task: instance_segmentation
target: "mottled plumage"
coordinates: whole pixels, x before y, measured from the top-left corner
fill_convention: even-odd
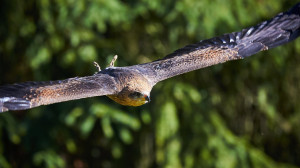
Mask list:
[[[260,51],[267,50],[286,43],[292,41],[300,35],[300,2],[288,11],[277,15],[273,19],[261,23],[255,26],[240,31],[201,41],[195,44],[189,45],[176,51],[162,59],[148,63],[125,67],[110,67],[103,70],[92,76],[77,78],[72,78],[60,81],[38,82],[29,82],[10,85],[0,87],[0,112],[11,110],[22,110],[31,108],[42,105],[89,97],[106,95],[115,101],[123,105],[135,106],[139,106],[148,102],[152,88],[157,83],[163,80],[180,74],[232,60],[241,59],[252,55]]]

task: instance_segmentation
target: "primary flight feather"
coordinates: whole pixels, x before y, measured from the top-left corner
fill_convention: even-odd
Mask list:
[[[231,60],[241,59],[252,55],[260,51],[267,50],[286,43],[292,41],[300,35],[300,2],[287,11],[279,14],[270,20],[261,23],[257,25],[243,30],[239,32],[235,32],[206,40],[203,40],[195,44],[192,44],[177,50],[171,54],[161,59],[148,63],[125,67],[109,67],[92,76],[73,78],[63,80],[44,82],[28,82],[3,86],[0,87],[0,112],[11,110],[21,110],[28,109],[43,105],[89,97],[106,95],[113,100],[123,105],[134,106],[140,106],[150,101],[150,93],[154,85],[159,82],[168,78],[191,71]]]

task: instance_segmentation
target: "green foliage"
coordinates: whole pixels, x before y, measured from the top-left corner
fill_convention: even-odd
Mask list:
[[[183,167],[187,168],[198,167],[246,167],[299,167],[300,136],[299,132],[300,126],[299,86],[300,80],[300,43],[299,39],[291,43],[240,61],[234,61],[182,75],[162,82],[155,86],[151,94],[152,103],[139,107],[123,107],[104,97],[99,97],[62,103],[36,108],[30,110],[4,113],[0,115],[0,167],[135,167]],[[91,64],[97,60],[103,69],[117,53],[119,57],[115,65],[124,66],[147,62],[160,58],[176,49],[199,40],[234,31],[253,25],[291,7],[294,3],[281,0],[276,1],[242,0],[225,1],[219,0],[184,0],[180,1],[164,0],[121,1],[117,0],[31,0],[25,1],[5,0],[0,3],[1,20],[0,29],[0,85],[4,84],[34,80],[54,80],[94,74],[97,69]]]
[[[33,157],[33,163],[37,166],[41,166],[43,162],[44,164],[44,166],[50,168],[56,168],[65,167],[65,164],[63,159],[59,156],[52,150],[47,150],[45,151],[40,151],[36,153]]]

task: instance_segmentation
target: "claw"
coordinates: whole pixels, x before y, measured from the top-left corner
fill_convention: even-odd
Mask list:
[[[109,67],[114,67],[114,64],[118,57],[119,56],[115,55],[109,65]]]
[[[94,63],[93,61],[94,65],[98,70],[99,73],[101,70],[101,68],[98,63],[94,61]]]

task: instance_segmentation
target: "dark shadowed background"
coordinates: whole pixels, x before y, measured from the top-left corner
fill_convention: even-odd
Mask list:
[[[119,105],[105,97],[97,97],[55,104],[22,111],[7,112],[0,114],[0,168],[19,168],[44,167],[48,168],[67,167],[83,168],[92,167],[131,167],[146,168],[163,167],[168,168],[215,167],[219,168],[256,167],[268,168],[285,167],[300,167],[300,39],[293,42],[242,60],[234,61],[199,70],[166,80],[156,85],[151,93],[151,103],[140,107],[127,107]],[[116,53],[119,57],[115,66],[126,66],[148,62],[162,57],[183,46],[207,38],[242,29],[268,19],[293,6],[296,2],[281,0],[235,0],[231,1],[215,0],[143,0],[139,1],[127,0],[4,0],[0,1],[0,85],[28,81],[58,80],[78,76],[93,75],[97,70],[93,65],[93,61],[97,61],[103,69]]]

